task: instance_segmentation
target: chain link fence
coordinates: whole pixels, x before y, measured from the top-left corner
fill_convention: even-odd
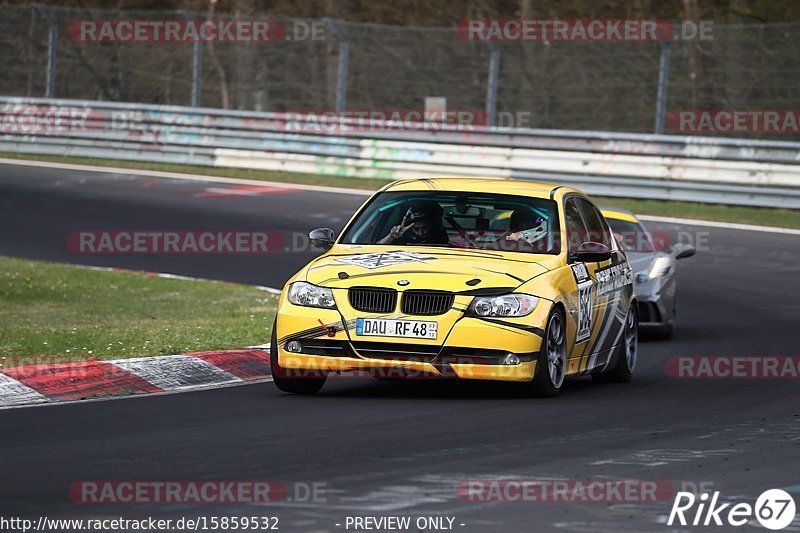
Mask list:
[[[152,43],[81,42],[70,31],[75,21],[103,19],[181,20],[205,18],[202,14],[166,12],[125,12],[90,9],[0,5],[0,94],[183,105],[262,111],[422,110],[426,96],[446,97],[448,110],[481,111],[493,125],[553,129],[596,130],[650,133],[663,128],[665,114],[686,109],[800,110],[800,24],[714,26],[712,40],[661,42],[484,42],[463,40],[453,28],[403,27],[324,20],[279,20],[286,29],[286,39],[268,43]],[[736,132],[737,136],[764,137],[779,140],[798,137],[785,131],[780,134]]]

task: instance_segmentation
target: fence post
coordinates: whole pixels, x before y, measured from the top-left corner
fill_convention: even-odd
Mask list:
[[[486,42],[490,50],[487,85],[486,105],[485,109],[488,126],[495,126],[497,107],[497,97],[501,57],[500,50],[496,43],[487,40]]]
[[[198,107],[201,105],[202,77],[202,68],[203,42],[199,39],[194,42],[193,49],[192,72],[192,82],[191,105],[193,107]]]
[[[664,134],[668,83],[671,49],[671,41],[661,41],[661,50],[659,68],[659,73],[656,108],[655,127],[655,133],[660,134]]]
[[[325,22],[332,30],[337,40],[339,47],[337,70],[336,107],[336,112],[340,113],[345,110],[349,59],[349,40],[346,34],[333,19],[325,18]]]
[[[56,59],[58,31],[57,22],[48,8],[42,5],[36,4],[34,6],[39,15],[48,24],[49,30],[48,50],[45,98],[53,98],[55,91]]]
[[[192,71],[191,107],[199,107],[201,104],[202,88],[202,71],[203,41],[200,39],[196,39],[193,44]],[[181,11],[181,16],[188,21],[194,21],[193,17],[185,12]]]

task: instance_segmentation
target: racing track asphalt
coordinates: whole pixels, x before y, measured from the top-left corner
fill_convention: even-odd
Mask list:
[[[626,385],[595,384],[590,380],[573,380],[558,399],[534,400],[510,396],[502,386],[457,383],[385,382],[337,378],[316,397],[283,396],[270,383],[173,395],[0,411],[0,516],[146,516],[277,515],[283,531],[344,531],[344,517],[372,515],[453,516],[460,531],[661,531],[672,502],[586,503],[475,503],[456,498],[455,483],[470,479],[631,479],[712,484],[723,496],[750,503],[765,489],[800,485],[800,406],[797,380],[678,380],[667,377],[664,361],[674,355],[798,355],[800,236],[669,225],[660,226],[667,231],[700,237],[698,256],[680,262],[677,333],[671,341],[644,340],[635,381]],[[240,196],[199,197],[210,183],[8,165],[0,165],[0,255],[152,270],[280,287],[314,252],[249,255],[95,256],[70,254],[65,237],[73,230],[134,229],[262,229],[303,232],[323,224],[339,229],[364,198],[356,195],[294,192]],[[76,505],[67,498],[69,484],[79,480],[209,480],[214,479],[325,483],[327,499],[313,504],[288,502],[255,509],[251,506],[133,505],[106,506]]]

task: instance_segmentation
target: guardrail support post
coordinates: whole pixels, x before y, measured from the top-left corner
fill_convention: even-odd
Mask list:
[[[34,6],[41,18],[47,22],[49,29],[48,51],[45,96],[47,98],[53,98],[55,90],[56,60],[58,29],[57,23],[51,12],[44,5],[35,4]]]
[[[486,102],[485,108],[487,123],[488,126],[494,126],[495,124],[497,109],[497,95],[499,79],[500,65],[501,56],[499,47],[491,41],[486,41],[490,50],[490,54],[488,72]]]
[[[664,134],[668,83],[671,49],[671,41],[662,41],[659,68],[659,73],[656,108],[655,127],[655,133],[660,134]]]
[[[336,113],[340,113],[345,110],[349,59],[349,40],[346,34],[334,20],[329,18],[324,18],[325,22],[331,29],[337,40],[339,49],[337,69],[336,108]]]

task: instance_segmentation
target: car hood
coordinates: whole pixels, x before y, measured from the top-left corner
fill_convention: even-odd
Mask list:
[[[327,253],[311,262],[305,270],[305,280],[311,283],[332,288],[346,288],[354,286],[365,286],[456,291],[505,288],[512,289],[526,281],[556,267],[558,256],[437,247],[410,247],[337,245]]]

